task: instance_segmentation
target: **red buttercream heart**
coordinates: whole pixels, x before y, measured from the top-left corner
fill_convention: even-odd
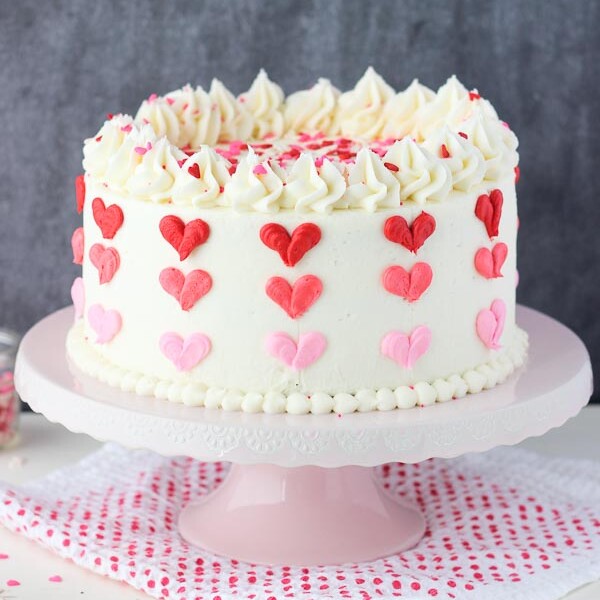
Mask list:
[[[384,234],[387,239],[403,246],[410,251],[415,253],[433,233],[436,227],[436,222],[433,216],[423,211],[415,218],[410,226],[404,217],[397,215],[387,219],[384,226]]]
[[[420,262],[415,264],[409,272],[405,270],[402,266],[392,266],[386,269],[383,275],[382,280],[384,288],[389,292],[405,299],[409,302],[413,302],[419,299],[431,284],[433,273],[431,267],[426,263]]]
[[[281,277],[273,277],[268,280],[266,285],[265,290],[269,298],[279,305],[293,319],[301,317],[317,300],[320,296],[322,291],[322,283],[320,279],[313,275],[306,275],[301,277],[292,285],[285,279]]]
[[[488,235],[490,239],[498,236],[500,219],[501,219],[503,200],[503,195],[500,189],[493,189],[489,195],[485,194],[479,196],[476,203],[475,210],[476,217],[484,223]]]
[[[196,219],[186,223],[178,217],[173,215],[163,217],[160,222],[159,228],[164,238],[178,253],[181,261],[185,260],[195,248],[205,243],[210,235],[210,228],[208,224],[201,219]]]
[[[508,249],[506,244],[500,242],[495,244],[492,250],[485,248],[480,248],[476,253],[474,259],[475,267],[479,274],[488,279],[502,277],[501,269],[507,257]]]
[[[108,239],[112,239],[121,227],[124,219],[122,210],[118,205],[114,204],[106,207],[104,201],[98,197],[92,201],[92,210],[94,219],[102,233],[103,238]]]
[[[161,271],[159,278],[160,283],[164,290],[171,295],[177,300],[184,311],[188,311],[212,288],[212,278],[206,271],[200,270],[193,270],[185,276],[178,268],[167,268]]]
[[[75,183],[76,203],[77,211],[79,214],[83,211],[85,198],[85,182],[84,175],[82,174],[75,177]]]
[[[303,257],[307,252],[318,244],[321,238],[321,230],[316,224],[310,223],[304,223],[295,228],[291,235],[288,232],[282,225],[274,223],[270,223],[263,226],[260,231],[260,239],[267,247],[278,252],[285,265],[292,267],[296,265]]]
[[[91,262],[97,269],[99,273],[99,281],[101,285],[110,282],[114,276],[120,265],[120,257],[118,251],[114,248],[110,247],[106,248],[101,244],[94,244],[90,249],[89,254]]]

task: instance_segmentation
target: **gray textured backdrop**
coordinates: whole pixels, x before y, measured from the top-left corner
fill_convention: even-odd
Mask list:
[[[597,367],[600,362],[600,321],[598,317],[600,192],[598,161],[600,154],[600,36],[600,4],[597,0],[399,1],[332,0],[312,1],[102,1],[0,0],[0,322],[22,331],[49,312],[68,303],[70,284],[77,271],[70,263],[69,236],[79,220],[74,210],[73,177],[80,172],[82,140],[96,132],[107,112],[131,112],[152,92],[164,93],[189,81],[207,86],[216,75],[236,93],[245,90],[261,65],[288,92],[309,85],[322,75],[344,90],[351,87],[370,63],[397,89],[407,85],[415,75],[430,87],[437,87],[452,73],[490,99],[520,137],[522,178],[518,188],[522,225],[520,239],[520,301],[551,314],[577,331],[588,344]]]

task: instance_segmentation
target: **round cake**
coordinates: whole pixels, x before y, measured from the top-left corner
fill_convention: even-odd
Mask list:
[[[97,135],[84,142],[84,174],[76,179],[77,210],[83,213],[83,224],[72,236],[73,260],[84,268],[71,287],[76,320],[67,337],[67,353],[76,368],[122,390],[196,406],[252,412],[314,414],[397,409],[446,401],[501,384],[526,359],[527,335],[515,325],[518,153],[516,136],[477,90],[469,91],[453,76],[436,93],[416,81],[398,94],[370,67],[352,90],[341,94],[328,80],[320,79],[313,87],[287,96],[262,70],[248,90],[237,98],[215,79],[208,91],[190,86],[144,101],[135,117],[110,114]]]

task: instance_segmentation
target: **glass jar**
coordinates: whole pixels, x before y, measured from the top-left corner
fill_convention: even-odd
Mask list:
[[[0,448],[4,448],[16,443],[18,438],[18,431],[20,407],[20,401],[15,389],[13,376],[15,359],[20,337],[14,332],[4,329],[0,329]]]

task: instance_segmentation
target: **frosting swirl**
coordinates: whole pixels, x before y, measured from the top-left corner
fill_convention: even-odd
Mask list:
[[[166,136],[171,143],[178,146],[185,146],[185,141],[180,138],[180,126],[178,116],[169,103],[165,99],[151,96],[149,99],[144,101],[140,107],[135,117],[135,122],[139,124],[150,124],[152,127],[157,137],[161,137]]]
[[[178,146],[183,148],[187,147],[198,148],[204,144],[213,145],[217,143],[220,131],[221,119],[219,105],[215,103],[204,89],[199,86],[194,89],[189,84],[180,89],[173,91],[166,95],[165,99],[176,115],[180,124],[180,134]]]
[[[85,171],[100,179],[104,177],[108,168],[109,164],[113,157],[118,151],[123,143],[127,135],[134,127],[132,118],[127,115],[116,115],[110,120],[105,121],[102,127],[96,136],[85,140],[83,151],[84,156],[83,165]]]
[[[354,89],[339,96],[336,118],[336,124],[332,133],[339,129],[342,135],[369,138],[377,138],[385,124],[382,107],[394,96],[394,90],[370,66],[363,76],[357,83]]]
[[[419,204],[423,204],[428,201],[440,201],[446,199],[452,185],[452,179],[449,167],[411,139],[406,137],[389,148],[383,160],[397,166],[396,176],[400,183],[400,197],[402,201],[413,201]]]
[[[383,113],[385,124],[382,131],[382,137],[387,138],[401,138],[407,135],[412,135],[417,121],[417,111],[435,98],[435,93],[427,87],[419,83],[418,79],[414,79],[408,88],[392,97],[387,103],[383,109]]]
[[[265,213],[276,213],[279,209],[279,199],[283,190],[283,183],[281,179],[273,170],[268,161],[260,163],[254,151],[250,148],[247,154],[240,162],[235,173],[225,187],[224,191],[227,204],[239,212],[254,210]]]
[[[261,139],[269,135],[279,137],[283,134],[284,120],[282,110],[284,95],[282,89],[268,78],[267,74],[262,68],[248,91],[240,96],[239,100],[252,115],[254,121],[252,135],[255,138]]]
[[[247,139],[251,134],[253,127],[253,121],[252,116],[244,105],[237,101],[233,94],[217,79],[213,79],[209,91],[209,95],[213,102],[218,107],[220,115],[220,125],[219,142],[228,142],[241,139]]]
[[[128,181],[134,171],[141,162],[143,154],[141,150],[148,151],[148,145],[152,146],[156,141],[156,136],[151,125],[144,125],[140,130],[134,126],[127,134],[118,150],[109,159],[105,175],[106,179],[116,188],[125,188]]]
[[[229,169],[229,163],[208,146],[202,146],[200,150],[185,160],[178,171],[172,193],[173,202],[177,204],[191,204],[197,207],[212,207],[222,204],[224,187],[230,179]]]
[[[350,208],[363,208],[370,212],[383,208],[391,208],[398,207],[400,203],[399,186],[398,181],[375,153],[367,148],[363,148],[357,154],[355,164],[349,167],[347,197]]]
[[[287,178],[285,189],[281,203],[282,207],[293,208],[299,212],[315,211],[321,213],[331,213],[333,209],[341,207],[341,200],[346,190],[346,185],[343,175],[331,161],[324,159],[318,170],[310,154],[302,154],[293,165]]]
[[[175,152],[183,159],[184,155],[181,151],[171,147],[167,138],[163,137],[157,141],[144,147],[137,147],[145,150],[139,163],[129,177],[126,184],[126,188],[132,195],[150,199],[155,202],[164,202],[170,199],[173,185],[179,171],[179,167]]]
[[[463,137],[454,133],[447,126],[433,135],[424,142],[423,147],[436,156],[440,157],[449,168],[452,175],[452,188],[457,191],[466,192],[482,182],[486,171],[485,160],[480,150]]]
[[[337,102],[340,92],[332,85],[328,79],[321,78],[312,88],[294,93],[287,97],[284,110],[284,118],[286,131],[299,132],[324,132],[329,131],[333,121]]]
[[[507,165],[511,168],[517,164],[518,158],[517,153],[506,145],[503,138],[505,127],[499,122],[486,117],[482,112],[478,112],[466,121],[460,124],[460,132],[467,136],[472,145],[480,150],[485,161],[485,172],[484,179],[494,181],[501,177]]]

